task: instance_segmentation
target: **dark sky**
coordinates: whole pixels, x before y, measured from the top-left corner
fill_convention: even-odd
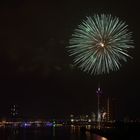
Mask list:
[[[121,116],[129,116],[139,118],[140,116],[139,101],[140,97],[139,88],[140,74],[139,61],[140,57],[139,52],[140,52],[139,27],[140,24],[139,19],[139,11],[138,4],[133,1],[126,2],[93,0],[90,2],[86,1],[84,2],[74,1],[76,2],[69,1],[63,2],[47,1],[24,1],[15,0],[11,1],[0,2],[0,92],[1,96],[0,107],[0,117],[5,117],[8,115],[11,105],[14,104],[18,105],[20,115],[25,117],[62,117],[67,116],[72,113],[75,114],[82,114],[96,112],[97,97],[95,92],[98,86],[98,82],[100,81],[100,85],[103,91],[103,100],[108,96],[114,99],[118,108],[118,113]],[[102,13],[111,14],[118,17],[123,20],[129,25],[129,29],[133,32],[133,37],[136,48],[129,53],[133,56],[133,60],[129,59],[127,63],[124,64],[118,72],[113,72],[108,75],[98,76],[90,75],[82,72],[73,66],[71,58],[68,56],[66,47],[73,31],[85,16],[91,16],[95,14],[100,14]]]

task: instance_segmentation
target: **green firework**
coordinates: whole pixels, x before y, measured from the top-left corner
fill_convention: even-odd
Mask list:
[[[92,74],[99,74],[108,73],[111,71],[118,71],[121,66],[121,64],[122,60],[126,62],[127,61],[127,57],[131,57],[128,53],[128,48],[134,48],[133,43],[131,32],[128,31],[127,27],[128,27],[125,23],[125,22],[120,21],[118,17],[113,17],[110,15],[100,14],[102,15],[95,15],[92,17],[87,17],[87,19],[82,22],[74,32],[71,39],[70,40],[70,44],[68,47],[70,55],[74,57],[74,64],[84,71],[88,72]]]

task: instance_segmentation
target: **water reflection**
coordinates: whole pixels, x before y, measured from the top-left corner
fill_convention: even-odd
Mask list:
[[[96,135],[94,135],[94,139],[97,140],[109,140],[107,138]]]
[[[107,140],[106,138],[95,135],[89,132],[87,132],[83,133],[80,126],[76,126],[72,125],[70,126],[53,127],[39,128],[6,128],[0,129],[0,140],[53,140],[51,139],[56,140]],[[88,129],[91,126],[87,126]]]
[[[109,140],[107,138],[96,135],[89,132],[84,133],[86,134],[86,139],[84,140]]]
[[[83,131],[82,133],[80,129],[82,128],[79,126],[77,126],[71,125],[71,130],[70,128],[71,136],[70,140],[109,140],[107,138],[96,135],[87,131],[84,133]],[[86,129],[90,129],[91,127],[92,126],[88,125],[87,124]]]
[[[55,126],[53,126],[53,137],[55,137]]]

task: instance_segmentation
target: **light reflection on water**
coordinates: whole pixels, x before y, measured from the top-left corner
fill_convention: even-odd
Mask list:
[[[81,133],[80,128],[80,126],[76,126],[70,125],[72,126],[53,127],[43,128],[33,128],[17,129],[13,128],[9,129],[0,129],[0,140],[53,140],[51,139],[56,140],[107,140],[106,138],[95,135],[90,133],[91,132]]]
[[[80,129],[82,127],[78,126],[71,125],[71,139],[69,140],[109,140],[107,138],[96,135],[89,132],[82,133],[81,134]],[[87,124],[86,129],[90,129],[91,127],[92,126],[88,125]],[[76,139],[76,134],[78,136]]]
[[[109,140],[107,138],[96,135],[94,135],[95,140]]]

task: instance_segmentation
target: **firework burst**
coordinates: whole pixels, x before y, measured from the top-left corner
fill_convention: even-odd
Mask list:
[[[112,17],[111,15],[107,15],[101,14],[103,15],[95,15],[92,17],[87,17],[87,19],[82,22],[75,31],[70,40],[70,44],[68,47],[70,55],[74,57],[74,64],[75,64],[84,71],[88,72],[92,74],[99,74],[108,73],[111,71],[118,71],[121,66],[121,60],[125,61],[126,62],[127,61],[127,57],[132,57],[128,54],[127,49],[130,48],[134,48],[132,39],[131,34],[132,33],[128,31],[127,26],[124,22],[120,21],[118,17]]]

